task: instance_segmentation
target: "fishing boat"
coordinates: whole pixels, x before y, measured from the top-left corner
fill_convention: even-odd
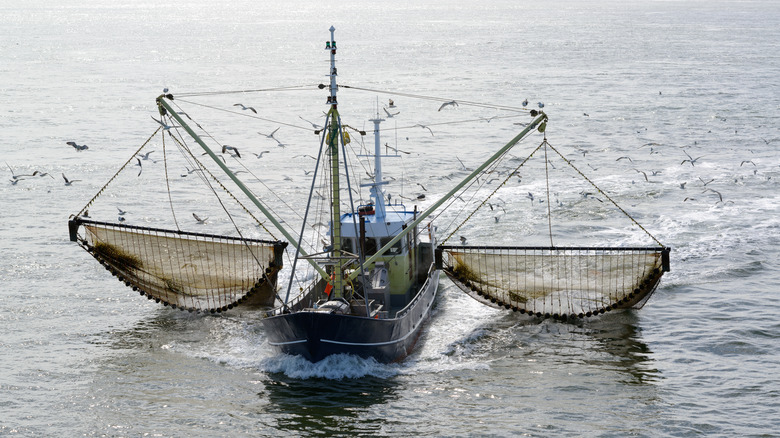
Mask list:
[[[664,272],[669,270],[669,249],[648,233],[656,244],[641,247],[551,246],[479,246],[446,244],[454,232],[440,242],[434,220],[436,211],[449,204],[500,162],[512,148],[532,133],[545,133],[548,115],[538,110],[525,111],[532,117],[522,131],[423,210],[389,199],[382,164],[388,150],[382,147],[379,108],[373,116],[373,146],[370,178],[357,189],[352,182],[356,173],[345,156],[353,135],[368,135],[341,120],[337,79],[335,30],[332,26],[325,49],[329,55],[329,83],[318,86],[327,89],[325,123],[315,131],[320,142],[299,233],[292,230],[228,166],[223,154],[239,154],[237,149],[218,142],[216,150],[203,135],[203,128],[177,107],[174,96],[166,92],[155,99],[160,117],[157,132],[174,141],[192,166],[211,187],[226,187],[198,158],[184,138],[194,140],[233,184],[267,218],[258,225],[270,224],[284,239],[257,239],[236,227],[237,236],[185,231],[177,223],[174,229],[126,224],[121,214],[118,221],[94,221],[87,214],[105,187],[69,220],[71,240],[77,242],[119,279],[146,297],[173,308],[200,313],[218,313],[241,309],[254,309],[264,326],[269,345],[284,353],[298,355],[315,362],[334,354],[349,354],[384,362],[400,361],[412,352],[437,296],[442,271],[462,290],[481,303],[538,318],[566,320],[590,317],[618,309],[641,307],[655,290]],[[286,253],[292,268],[285,285],[278,284]],[[308,229],[323,229],[327,240],[316,237],[307,244]],[[524,162],[541,149],[557,152],[545,139]],[[146,143],[124,165],[118,175],[137,159]],[[488,205],[493,192],[476,204],[477,209]],[[352,194],[367,191],[369,196],[356,202]],[[227,197],[250,212],[232,193]],[[323,195],[317,181],[328,184]]]

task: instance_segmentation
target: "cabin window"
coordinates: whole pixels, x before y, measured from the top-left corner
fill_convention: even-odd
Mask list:
[[[373,238],[367,238],[369,237],[365,238],[365,246],[364,248],[365,252],[365,256],[369,256],[374,255],[377,251],[378,247],[377,246],[376,240]]]
[[[356,251],[354,249],[354,239],[352,238],[342,238],[342,250],[356,255]]]
[[[402,251],[402,243],[403,239],[401,239],[392,246],[386,253],[388,255],[399,255]],[[393,237],[385,237],[380,239],[380,246],[382,247],[391,241]]]

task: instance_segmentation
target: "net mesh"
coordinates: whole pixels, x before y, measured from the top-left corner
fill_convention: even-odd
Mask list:
[[[641,248],[590,248],[528,247],[440,247],[439,262],[446,273],[460,288],[479,301],[494,307],[500,307],[544,317],[567,318],[591,316],[615,309],[641,307],[654,291],[663,273],[668,270],[668,248],[661,247]]]
[[[183,310],[217,312],[225,311],[243,303],[271,306],[274,302],[276,280],[283,243],[277,242],[184,232],[80,220],[70,227],[82,225],[83,235],[79,235],[79,243],[121,281],[151,299]]]

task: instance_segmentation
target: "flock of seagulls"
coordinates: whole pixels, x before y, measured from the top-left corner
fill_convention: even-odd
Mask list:
[[[716,198],[718,203],[724,202],[723,193],[707,186],[714,182],[714,177],[706,180],[699,176],[701,195]],[[6,163],[11,173],[10,184],[15,185],[26,179],[45,176],[54,177],[48,173],[36,170],[29,174],[17,175],[12,167]],[[681,159],[680,164],[698,168],[696,164],[700,164],[705,155],[694,157],[686,150],[682,149],[685,157]],[[401,113],[393,99],[389,99],[387,105],[382,108],[387,118],[393,118]],[[633,166],[632,170],[643,177],[644,181],[648,183],[653,182],[651,178],[659,175],[661,171],[645,171]],[[281,126],[268,133],[258,132],[262,136],[275,141],[279,147],[285,148],[285,144],[277,136]],[[243,158],[238,148],[230,145],[222,145],[221,152],[235,158]],[[150,151],[138,156],[134,165],[138,167],[139,178],[143,171],[142,161],[151,160],[150,155],[156,151]],[[437,111],[458,109],[459,104],[455,99],[441,103]],[[72,147],[77,153],[89,150],[89,146],[68,140],[65,144]],[[661,153],[661,144],[653,142],[643,144],[640,148],[649,146],[651,155]],[[164,118],[159,119],[149,116],[166,131],[181,127],[166,123]],[[253,107],[240,103],[234,103],[234,107],[257,114],[257,110]],[[60,173],[66,187],[82,180],[68,178],[64,173]],[[316,132],[320,131],[323,127],[298,115],[302,121],[309,124]],[[752,159],[741,160],[740,167],[747,166],[759,167]],[[535,201],[544,202],[529,191],[525,196],[533,205]],[[192,216],[198,224],[205,224],[209,217],[202,218],[193,212]],[[617,162],[625,160],[636,166],[635,160],[627,155],[616,158]],[[434,132],[429,125],[416,124],[413,126],[426,130],[434,137]],[[460,166],[459,171],[471,171],[459,157],[455,156]],[[118,208],[118,221],[123,222],[127,212]],[[488,204],[492,212],[499,208],[505,215],[506,210],[500,205]],[[259,159],[271,151],[264,150],[258,153],[251,152]],[[591,193],[583,193],[584,198],[590,197],[601,202],[604,202]],[[187,172],[180,175],[184,177],[200,170],[187,168]],[[684,191],[688,182],[680,182],[678,187]],[[421,182],[415,183],[425,192],[429,191]],[[524,99],[521,105],[525,108],[530,105],[528,99]],[[684,198],[683,202],[694,201],[695,197],[689,196]],[[411,153],[385,145],[390,149],[407,154]],[[540,109],[545,107],[544,103],[540,101],[535,104]],[[425,194],[419,194],[416,199],[420,200],[425,199]],[[767,145],[775,140],[760,139]],[[461,243],[466,245],[466,237],[460,236]],[[577,149],[584,156],[588,151],[584,149]],[[496,116],[482,119],[488,123]],[[298,155],[294,157],[306,157],[317,159],[309,155]],[[499,223],[501,213],[493,218]],[[178,112],[191,119],[185,112]],[[307,176],[312,171],[303,171]],[[584,117],[589,117],[589,113],[583,113]]]
[[[25,179],[35,177],[39,177],[48,176],[53,179],[53,177],[49,173],[36,170],[31,174],[27,174],[19,175],[15,174],[13,169],[6,161],[6,165],[11,172],[12,176],[10,181],[12,185],[16,185],[19,182]]]

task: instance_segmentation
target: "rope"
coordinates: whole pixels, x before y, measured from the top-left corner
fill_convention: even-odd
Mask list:
[[[545,173],[546,191],[546,197],[548,217],[548,230],[550,239],[550,243],[551,247],[554,246],[552,233],[551,216],[550,196],[549,173],[549,163],[547,155],[547,145],[546,134],[544,134],[544,139],[542,144],[544,144]]]
[[[471,219],[471,217],[487,203],[495,194],[498,190],[506,184],[509,180],[525,163],[529,161],[534,154],[541,148],[544,143],[542,143],[530,153],[528,157],[524,160],[511,172],[509,172],[507,177],[470,213],[468,217],[449,234],[441,243],[444,244],[467,222]]]
[[[218,180],[192,153],[187,146],[182,143],[175,137],[171,136],[178,145],[183,148],[199,167],[206,173],[249,215],[255,220],[257,224],[265,230],[273,239],[277,239],[272,232],[265,227],[263,222],[256,218],[249,209],[248,209]]]
[[[167,156],[165,142],[165,137],[163,133],[162,138],[163,157],[165,173],[165,178],[168,196],[169,204],[176,229],[180,231],[180,227],[178,223],[173,205],[170,186],[170,180],[168,174],[168,169]]]
[[[452,102],[453,99],[421,95],[399,92],[375,89],[353,86],[339,84],[339,88],[351,89],[370,92],[374,93],[385,94],[400,96],[419,99],[428,100],[439,102]],[[526,112],[530,109],[519,107],[499,105],[489,104],[471,101],[464,101],[455,99],[458,105],[465,105],[486,108],[507,110],[509,111]]]
[[[269,92],[278,91],[298,91],[298,89],[304,89],[310,87],[317,87],[321,84],[309,84],[305,85],[301,85],[281,87],[261,89],[235,90],[202,92],[194,92],[177,94],[177,97],[189,97],[210,96],[251,93]]]
[[[548,224],[551,246],[554,246],[552,236],[550,196],[549,177],[549,172],[547,166],[547,145],[555,152],[584,179],[606,198],[620,211],[660,246],[664,246],[661,242],[639,223],[627,212],[621,207],[607,194],[577,168],[564,156],[546,140],[546,133],[543,141],[536,149],[511,172],[508,174],[507,178],[492,191],[441,243],[444,244],[468,222],[473,216],[478,211],[492,198],[499,189],[505,185],[508,181],[538,150],[544,146],[545,150],[545,171],[547,192]]]
[[[87,203],[79,212],[76,216],[79,217],[83,215],[83,214],[111,183],[140,152],[154,137],[163,127],[158,127],[154,132],[136,151],[120,168],[109,180]]]
[[[312,127],[304,127],[289,123],[277,121],[270,119],[265,118],[252,114],[245,112],[240,112],[229,109],[221,108],[216,106],[203,104],[183,99],[179,99],[179,101],[193,105],[202,107],[218,111],[229,113],[235,115],[251,118],[264,121],[269,122],[280,125],[294,128],[308,131],[312,131]]]
[[[573,164],[573,163],[564,156],[554,147],[551,144],[547,143],[553,151],[554,151],[571,167],[600,193],[605,197],[617,208],[636,225],[643,231],[659,245],[665,246],[640,224],[628,213],[613,200],[608,194],[603,191],[592,181],[586,176],[577,168]],[[546,144],[546,138],[545,141]]]

